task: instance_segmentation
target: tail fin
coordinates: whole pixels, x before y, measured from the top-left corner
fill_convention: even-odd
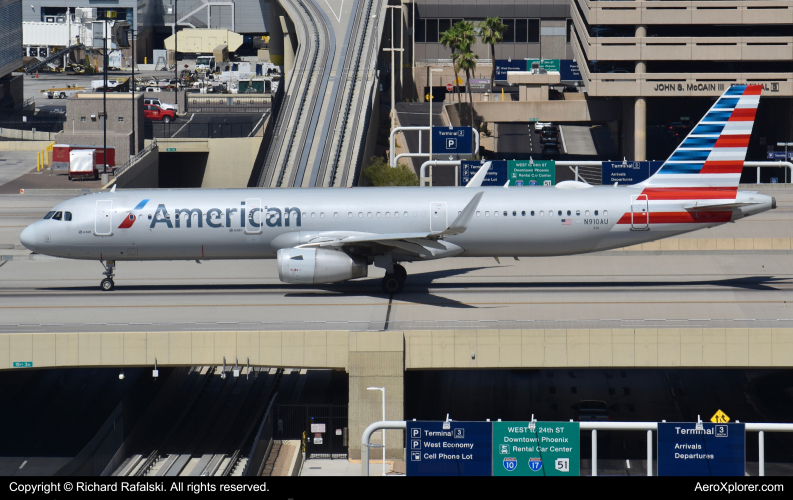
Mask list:
[[[698,198],[734,198],[739,183],[762,88],[762,85],[734,85],[726,91],[655,174],[645,182],[646,190],[687,199]],[[693,190],[704,196],[693,195]],[[673,199],[662,195],[662,199]]]

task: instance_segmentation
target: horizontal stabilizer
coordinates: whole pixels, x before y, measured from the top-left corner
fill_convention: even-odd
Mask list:
[[[683,207],[686,210],[693,211],[702,210],[706,210],[710,211],[715,210],[729,210],[746,206],[756,205],[760,203],[754,202],[733,202],[729,203],[714,203],[710,204],[706,203],[697,203],[696,205]]]

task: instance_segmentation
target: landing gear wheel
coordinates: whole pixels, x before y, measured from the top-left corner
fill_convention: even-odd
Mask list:
[[[111,278],[106,278],[101,281],[100,286],[103,291],[113,291],[114,289],[114,282]]]
[[[400,276],[396,274],[387,274],[383,279],[381,284],[383,291],[387,294],[393,294],[401,292],[404,284],[404,280]]]
[[[399,277],[402,282],[406,281],[407,276],[407,272],[403,266],[399,264],[394,264],[393,266],[394,274]]]

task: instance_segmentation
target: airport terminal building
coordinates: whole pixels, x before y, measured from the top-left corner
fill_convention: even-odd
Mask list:
[[[580,87],[585,94],[590,110],[608,108],[611,113],[588,115],[591,121],[611,121],[616,113],[618,123],[609,124],[622,156],[635,160],[661,159],[648,150],[647,138],[671,123],[680,122],[684,127],[693,125],[725,89],[734,84],[762,84],[765,88],[749,152],[749,159],[762,160],[777,141],[791,141],[791,118],[793,108],[793,3],[781,0],[673,1],[624,1],[570,0],[514,2],[419,0],[408,7],[410,22],[414,24],[413,55],[413,73],[417,96],[426,87],[425,66],[451,66],[450,50],[439,43],[440,34],[456,21],[450,14],[477,22],[489,16],[499,16],[507,26],[503,43],[496,45],[496,60],[541,59],[572,60],[580,73]],[[489,47],[478,41],[473,50],[480,56],[476,73],[477,78],[489,77],[491,61]],[[510,110],[494,115],[525,122],[529,107],[513,102]],[[564,121],[564,113],[552,111],[549,116],[536,116],[541,120]],[[560,103],[546,103],[545,110],[562,109]],[[486,112],[483,121],[491,121]]]

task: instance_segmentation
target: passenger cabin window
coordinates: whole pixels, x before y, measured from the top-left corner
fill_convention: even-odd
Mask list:
[[[515,211],[513,211],[512,215],[515,216],[516,216],[517,212]],[[525,211],[524,214],[525,216]]]
[[[372,212],[368,212],[367,215],[368,218],[371,218],[372,216]]]
[[[539,214],[540,216],[544,216],[544,211],[540,211]]]
[[[394,215],[397,219],[399,216],[399,212],[395,211]]]
[[[569,210],[567,210],[567,215],[570,216],[571,216],[571,211]]]
[[[352,218],[353,217],[353,213],[352,212],[348,212],[348,218]]]
[[[589,216],[590,214],[589,210],[586,210],[585,212],[585,216]]]
[[[608,214],[607,210],[604,210],[603,213],[604,216],[607,216]]]
[[[385,212],[385,216],[386,218],[390,218],[390,212]]]
[[[338,212],[334,212],[334,218],[338,218]]]
[[[576,212],[576,216],[580,216],[580,210],[577,210]]]
[[[598,216],[598,210],[595,210],[594,213],[595,216]]]
[[[477,217],[481,216],[480,215],[480,211],[477,211],[476,214]]]
[[[494,215],[495,217],[499,216],[499,212],[498,211],[494,211]]]
[[[490,212],[491,211],[487,210],[485,212],[485,217],[490,217]]]
[[[531,216],[535,216],[535,211],[531,211],[530,214]]]
[[[558,212],[558,216],[562,216],[562,212],[560,209]]]
[[[381,214],[382,213],[378,212],[376,213],[376,217],[380,218],[381,216]]]
[[[408,213],[406,210],[403,215],[406,219],[408,217]],[[415,212],[414,215],[415,217]]]
[[[507,215],[507,211],[505,209],[504,211],[504,217],[508,216]],[[512,212],[512,215],[515,215],[515,212]]]

